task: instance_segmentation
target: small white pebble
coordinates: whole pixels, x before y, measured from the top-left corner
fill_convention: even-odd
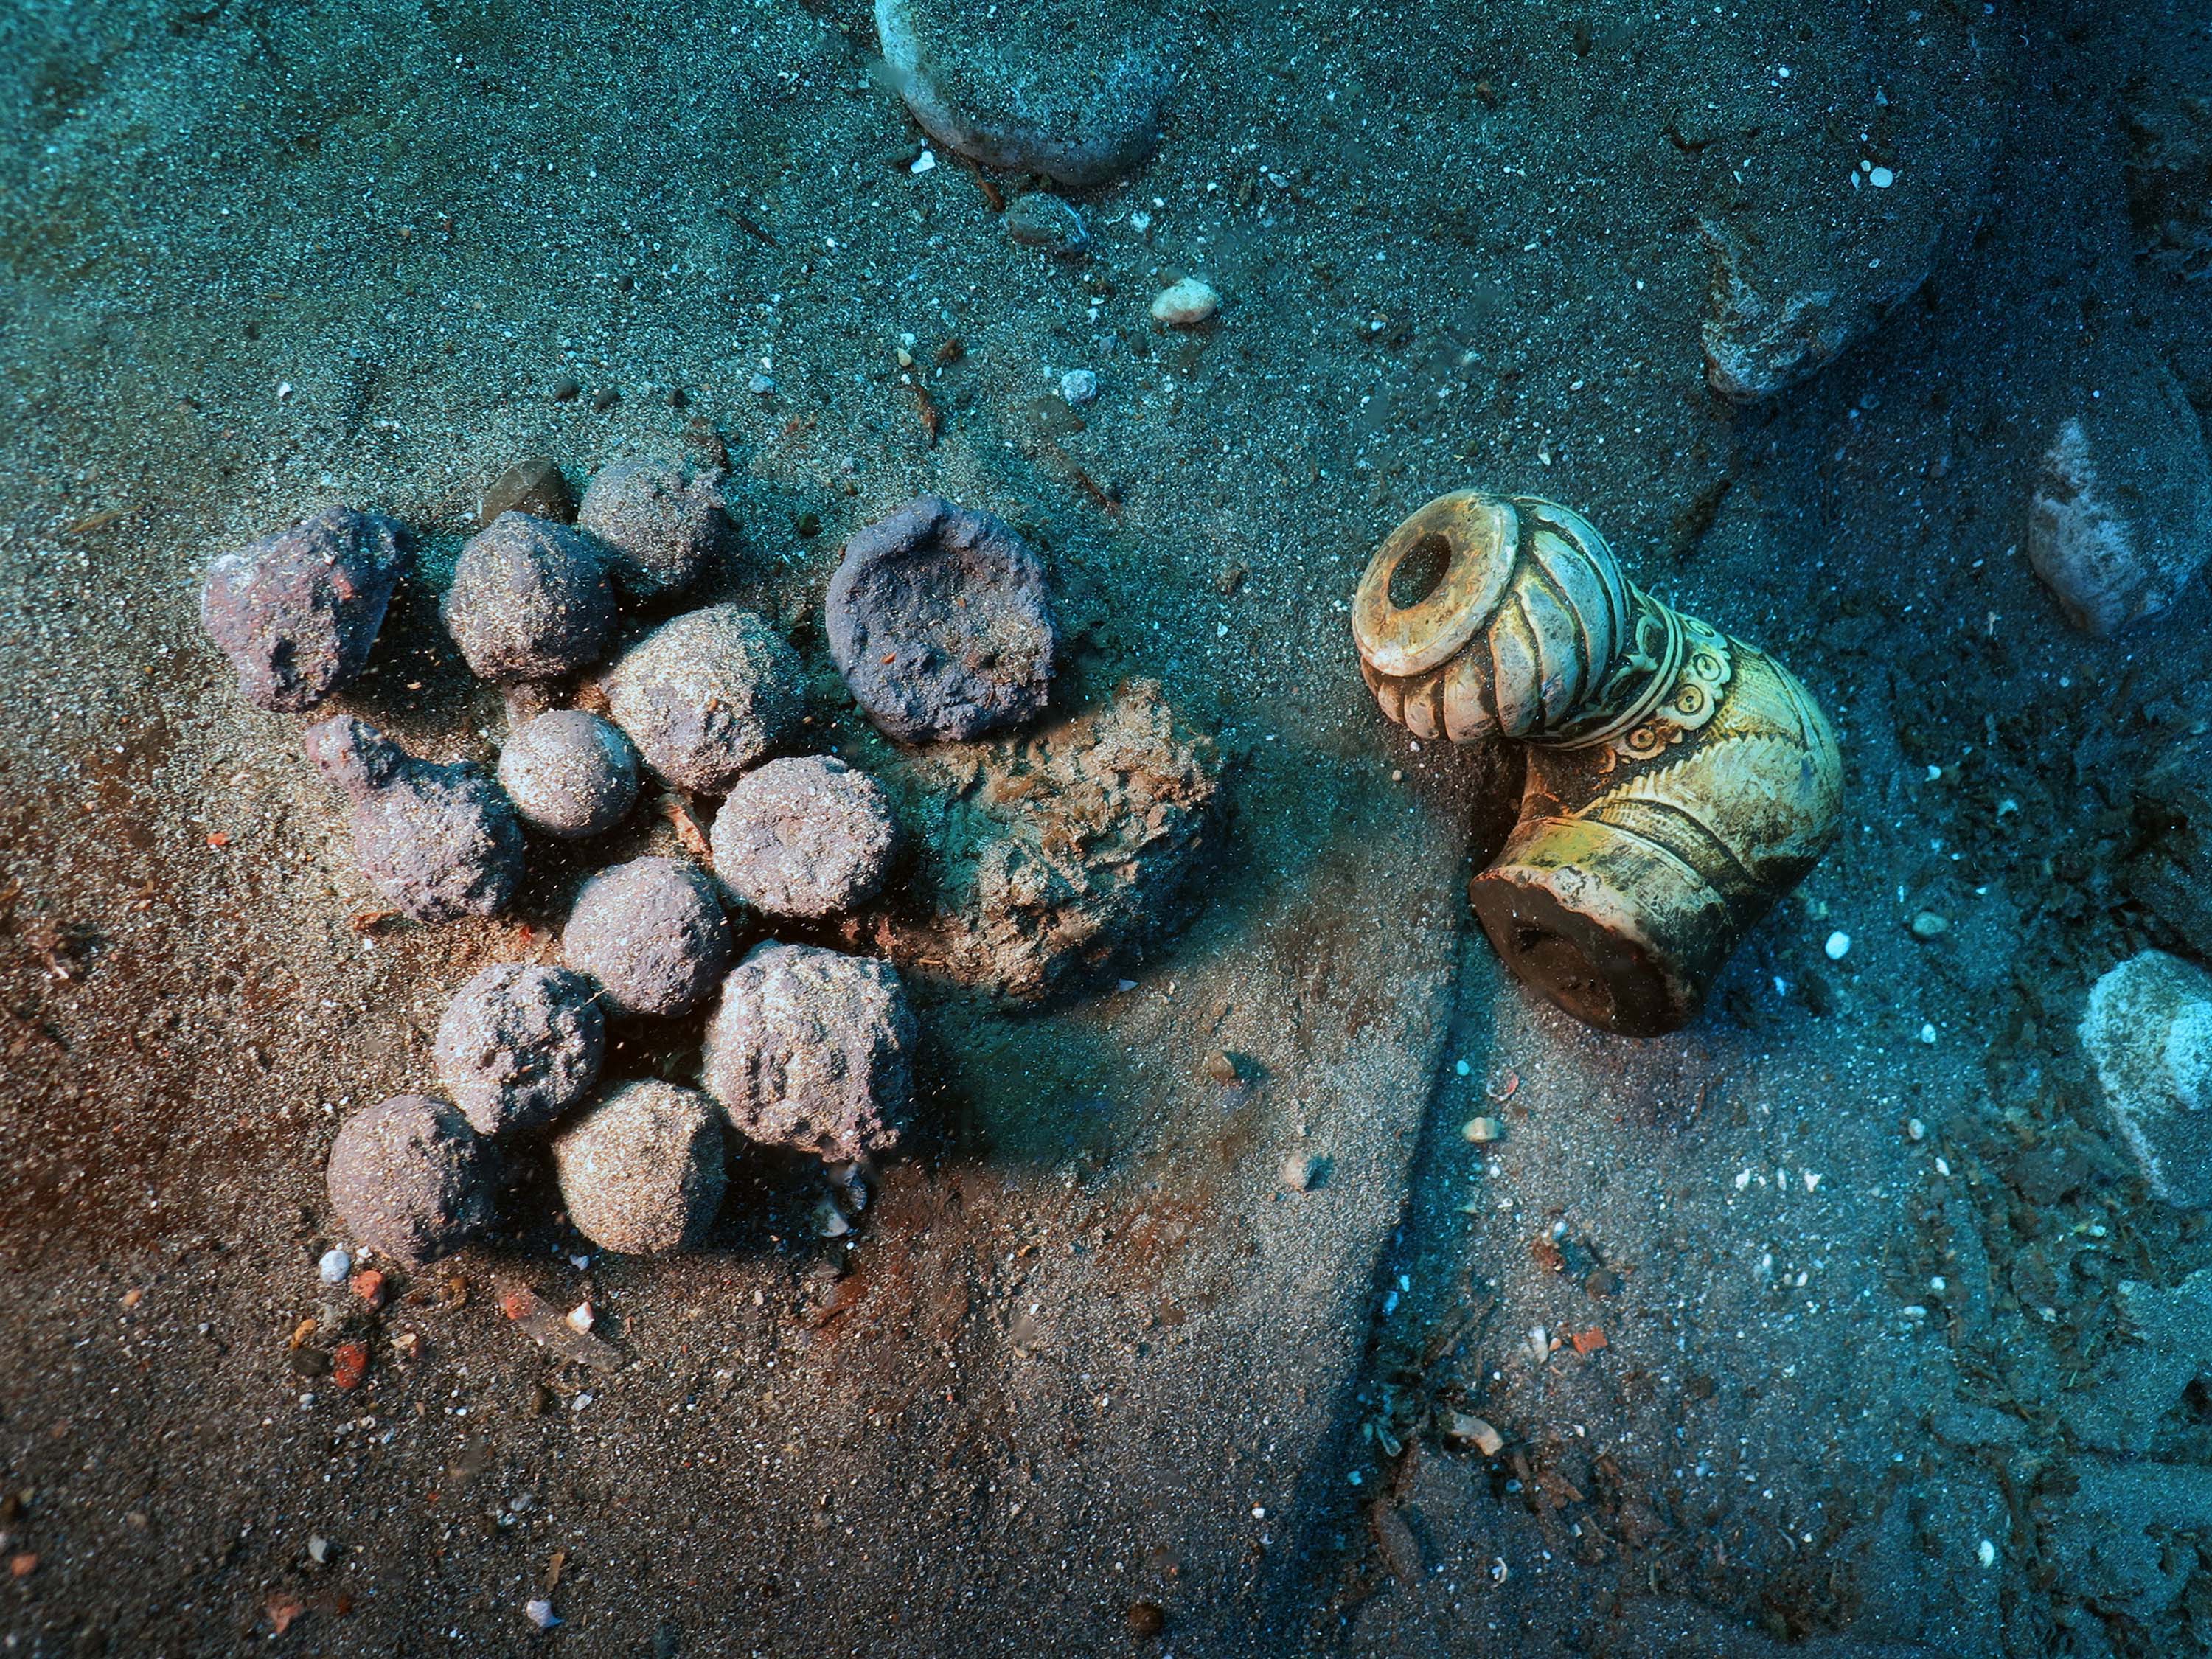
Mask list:
[[[1825,943],[1825,953],[1830,961],[1842,961],[1849,952],[1852,941],[1849,933],[1839,929],[1831,933]]]
[[[1937,1041],[1937,1032],[1936,1027],[1930,1023],[1923,1023],[1918,1034],[1919,1041],[1923,1044],[1933,1046]]]
[[[318,1264],[319,1275],[322,1283],[331,1286],[345,1283],[352,1270],[352,1259],[347,1251],[341,1248],[332,1248],[321,1256]]]
[[[526,1601],[524,1609],[525,1616],[539,1630],[550,1630],[563,1622],[555,1614],[549,1601],[542,1599],[535,1599]]]
[[[1498,1119],[1488,1116],[1478,1116],[1469,1120],[1463,1127],[1462,1133],[1470,1143],[1486,1144],[1503,1139],[1505,1127]]]
[[[1198,278],[1187,276],[1162,291],[1151,301],[1150,314],[1154,320],[1170,326],[1190,328],[1212,318],[1220,307],[1220,295],[1212,286]]]
[[[1060,379],[1060,392],[1064,401],[1072,405],[1086,404],[1094,400],[1098,394],[1098,381],[1097,374],[1092,370],[1078,368],[1069,371]]]
[[[934,169],[938,162],[933,152],[926,149],[909,166],[910,173],[915,175],[924,174]]]
[[[1878,166],[1872,168],[1868,176],[1868,183],[1876,189],[1885,189],[1893,185],[1895,174],[1889,167]]]
[[[1472,1068],[1470,1062],[1462,1059],[1455,1062],[1455,1070],[1456,1075],[1463,1078],[1471,1075]]]
[[[1816,1191],[1824,1178],[1822,1174],[1808,1170],[1801,1171],[1805,1189],[1808,1194]]]
[[[587,1334],[594,1324],[595,1316],[592,1307],[588,1301],[579,1303],[566,1316],[566,1322],[570,1328],[580,1334]]]
[[[1978,1559],[1981,1566],[1985,1570],[1994,1566],[1997,1558],[1997,1550],[1993,1541],[1984,1537],[1979,1543],[1977,1553]]]
[[[1926,1127],[1922,1120],[1914,1117],[1908,1120],[1906,1127],[1909,1139],[1917,1143],[1925,1139]]]

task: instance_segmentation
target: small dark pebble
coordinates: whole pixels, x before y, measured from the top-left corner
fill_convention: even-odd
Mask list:
[[[812,512],[805,512],[797,515],[793,521],[794,535],[802,539],[811,539],[819,535],[822,528],[819,514]]]
[[[1164,1632],[1166,1622],[1164,1610],[1158,1605],[1150,1601],[1139,1601],[1130,1605],[1127,1616],[1127,1627],[1133,1636],[1144,1638],[1157,1638]]]
[[[576,517],[576,501],[561,469],[548,459],[532,458],[511,465],[487,486],[480,500],[477,518],[479,528],[487,528],[503,514],[512,510],[562,525],[572,524]]]
[[[1001,221],[1008,237],[1018,245],[1036,248],[1062,258],[1079,257],[1087,250],[1091,238],[1080,213],[1069,203],[1050,192],[1030,191],[1011,204]]]
[[[578,398],[581,389],[578,380],[565,375],[555,380],[551,388],[551,395],[556,401],[565,402],[573,401]]]
[[[621,396],[617,390],[611,387],[602,389],[594,393],[591,400],[591,405],[594,411],[604,413],[614,407]]]

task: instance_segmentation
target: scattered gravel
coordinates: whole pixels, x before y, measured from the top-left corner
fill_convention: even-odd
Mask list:
[[[706,1096],[658,1079],[629,1083],[611,1092],[556,1138],[551,1147],[558,1184],[572,1224],[596,1245],[623,1254],[651,1255],[699,1247],[705,1242],[724,1196],[726,1176],[722,1124]]]
[[[898,835],[888,798],[873,779],[832,757],[814,756],[772,760],[737,781],[714,822],[711,843],[716,874],[745,902],[772,915],[811,919],[830,915],[866,902],[879,890],[891,866]]]
[[[330,1200],[352,1236],[385,1255],[417,1264],[447,1254],[491,1224],[495,1215],[496,1153],[452,1103],[428,1096],[393,1097],[353,1115],[341,1128],[331,1149],[326,1176]]]
[[[359,868],[386,900],[416,921],[432,923],[501,912],[512,901],[524,874],[525,845],[520,821],[506,796],[479,768],[466,763],[438,764],[411,757],[385,734],[349,716],[340,715],[311,726],[302,736],[306,755],[325,781],[344,790],[352,801],[351,830]]]
[[[537,715],[509,737],[500,755],[497,779],[527,825],[557,837],[577,840],[605,833],[622,822],[634,805],[639,788],[636,752],[623,732],[605,720],[582,710],[558,709]]]
[[[887,963],[809,946],[767,942],[755,948],[728,976],[707,1031],[703,1083],[740,1132],[756,1142],[815,1152],[830,1162],[848,1162],[893,1148],[908,1124],[912,1091],[911,1058],[918,1034],[899,975]]]
[[[1046,704],[1057,644],[1057,629],[1041,560],[1012,529],[994,516],[925,495],[853,535],[826,594],[827,629],[831,653],[858,702],[881,731],[899,739],[967,738],[1034,718]]]
[[[669,783],[698,793],[723,794],[742,773],[796,736],[803,715],[802,666],[795,653],[755,613],[728,604],[688,612],[662,625],[626,652],[602,682],[612,717],[634,742],[648,767]]]
[[[628,592],[644,599],[679,592],[691,586],[724,548],[732,529],[722,494],[714,481],[703,477],[688,477],[676,466],[641,459],[616,462],[597,473],[586,489],[576,518],[580,527],[599,538],[615,555],[611,568],[615,580]]]
[[[263,709],[295,713],[313,710],[364,667],[398,582],[414,568],[403,530],[389,519],[335,507],[258,543],[215,559],[208,572],[199,603],[203,628],[236,669],[240,696]]]
[[[468,981],[453,998],[437,1029],[433,1049],[439,1077],[476,1131],[492,1137],[548,1123],[581,1099],[597,1079],[605,1048],[605,1024],[594,984],[579,974],[560,969],[510,963],[489,967]]]
[[[616,599],[599,558],[589,542],[571,528],[519,513],[504,514],[464,546],[441,608],[447,627],[475,674],[495,684],[562,678],[601,659],[616,626]]]
[[[613,1011],[626,1014],[670,1017],[685,1012],[702,1000],[727,966],[733,946],[732,930],[716,895],[714,879],[696,863],[649,856],[611,867],[592,877],[578,895],[562,938],[566,964],[599,981]]]

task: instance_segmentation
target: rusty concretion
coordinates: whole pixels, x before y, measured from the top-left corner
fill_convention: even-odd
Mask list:
[[[1834,835],[1841,811],[1841,757],[1830,723],[1800,682],[1766,654],[1663,605],[1626,580],[1602,537],[1580,515],[1548,501],[1468,490],[1437,497],[1399,525],[1374,555],[1356,592],[1352,621],[1364,676],[1386,714],[1419,737],[1468,744],[1502,739],[1527,745],[1527,778],[1520,816],[1501,852],[1470,885],[1471,903],[1496,948],[1515,974],[1585,1023],[1628,1036],[1656,1036],[1684,1024],[1736,943],[1814,866]]]

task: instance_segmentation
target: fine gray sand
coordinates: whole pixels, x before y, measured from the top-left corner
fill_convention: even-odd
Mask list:
[[[2152,466],[2212,408],[2212,14],[2203,3],[1260,3],[1186,8],[1187,62],[1155,153],[1121,180],[1078,191],[1085,258],[1010,240],[999,209],[1032,181],[971,171],[886,92],[859,0],[15,0],[0,11],[0,1643],[12,1654],[1181,1655],[2170,1656],[2212,1643],[2212,1306],[2178,1285],[2212,1258],[2202,1216],[2150,1199],[2074,1035],[2090,985],[2146,945],[2203,956],[2135,897],[2136,782],[2171,738],[2212,721],[2205,580],[2113,640],[2072,629],[2022,552],[2039,460],[2061,419],[2153,410]],[[195,618],[207,561],[341,502],[399,520],[419,545],[366,673],[333,702],[429,759],[493,764],[507,716],[441,629],[437,606],[486,484],[516,460],[705,462],[726,447],[734,547],[684,602],[757,609],[803,661],[817,746],[880,777],[910,823],[919,769],[844,695],[823,634],[823,595],[848,536],[922,492],[994,514],[1045,560],[1062,638],[1051,719],[1101,708],[1134,676],[1221,744],[1228,837],[1190,929],[1103,988],[1023,1012],[916,976],[915,1122],[859,1208],[815,1160],[738,1150],[708,1249],[651,1260],[605,1254],[565,1224],[544,1146],[526,1144],[502,1229],[364,1297],[316,1267],[346,1237],[323,1187],[337,1125],[368,1102],[437,1087],[431,1041],[453,989],[497,962],[553,963],[574,890],[606,863],[685,853],[705,823],[655,805],[592,844],[534,842],[519,914],[423,927],[394,917],[356,870],[343,804],[301,756],[301,718],[249,708]],[[1370,551],[1421,502],[1466,485],[1550,496],[1590,516],[1644,586],[1785,661],[1835,720],[1848,770],[1845,832],[1741,951],[1688,1030],[1641,1042],[1587,1030],[1503,975],[1464,898],[1515,810],[1507,761],[1410,741],[1363,688],[1345,613]],[[606,1077],[697,1082],[702,1015],[609,1031]],[[593,1342],[541,1347],[501,1307],[515,1286],[594,1312]],[[1222,295],[1212,321],[1167,329],[1146,307],[1186,275]],[[1716,261],[1799,320],[1764,335]]]

